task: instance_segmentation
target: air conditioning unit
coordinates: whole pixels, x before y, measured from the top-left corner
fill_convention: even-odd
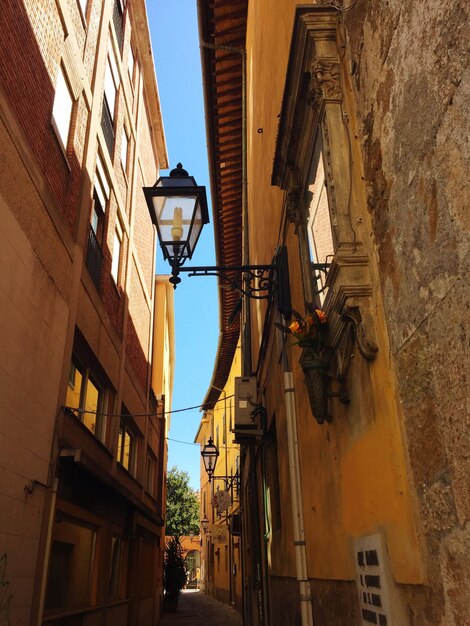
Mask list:
[[[257,412],[258,402],[258,393],[256,377],[235,377],[235,431],[239,430],[254,429],[258,428]]]

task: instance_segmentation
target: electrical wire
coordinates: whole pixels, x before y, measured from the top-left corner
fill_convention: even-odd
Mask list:
[[[92,414],[99,415],[103,417],[133,417],[131,418],[140,417],[154,417],[157,415],[154,413],[129,414],[115,413],[104,413],[97,410],[93,411],[76,407],[63,406],[62,409],[80,414]],[[164,415],[188,411],[206,406],[203,404],[198,405],[167,411],[165,411],[159,415]],[[230,398],[235,397],[233,393],[225,398]],[[224,399],[222,398],[215,402],[219,402]]]
[[[196,446],[200,446],[202,444],[192,442],[184,441],[179,440],[168,437],[166,437],[166,440],[169,441],[178,443],[183,444]],[[238,446],[224,446],[224,449],[238,449]]]

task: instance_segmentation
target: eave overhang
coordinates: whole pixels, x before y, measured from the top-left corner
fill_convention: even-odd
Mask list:
[[[243,139],[242,135],[243,119],[243,58],[240,52],[245,50],[247,0],[198,0],[198,11],[206,121],[216,257],[217,265],[238,266],[242,264],[242,255]],[[205,410],[213,408],[227,380],[239,338],[240,330],[239,315],[232,319],[240,298],[238,292],[227,290],[219,282],[219,305],[220,333],[212,380],[203,403]]]

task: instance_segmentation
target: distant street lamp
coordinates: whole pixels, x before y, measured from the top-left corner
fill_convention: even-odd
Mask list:
[[[210,437],[208,443],[204,445],[201,455],[203,459],[204,465],[209,478],[209,482],[211,482],[219,454],[219,452],[216,446],[213,441],[212,437]]]
[[[205,517],[201,520],[201,524],[204,534],[206,534],[208,528],[209,522],[209,521],[206,515],[203,516]]]

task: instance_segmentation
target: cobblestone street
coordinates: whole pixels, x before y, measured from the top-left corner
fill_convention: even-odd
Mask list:
[[[198,590],[186,590],[181,593],[178,605],[178,609],[176,613],[163,613],[161,626],[185,625],[190,626],[242,626],[242,619],[239,613],[234,609],[226,605]]]

